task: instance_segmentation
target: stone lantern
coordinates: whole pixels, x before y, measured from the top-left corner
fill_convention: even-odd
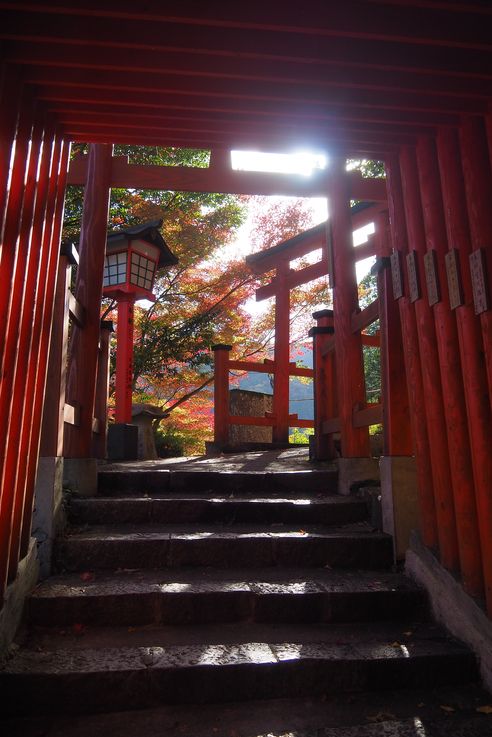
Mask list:
[[[159,230],[163,220],[158,220],[110,232],[107,237],[103,282],[103,295],[117,301],[118,308],[115,395],[116,402],[115,413],[116,425],[112,427],[108,443],[110,457],[116,444],[116,454],[123,458],[133,456],[133,450],[122,450],[123,446],[136,446],[136,442],[124,440],[130,434],[123,429],[132,421],[133,337],[134,315],[134,305],[137,300],[144,299],[155,301],[153,290],[157,270],[177,263],[179,259],[170,251]]]

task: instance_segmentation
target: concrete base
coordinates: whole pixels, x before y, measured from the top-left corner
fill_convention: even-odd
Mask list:
[[[14,581],[7,587],[3,606],[0,612],[0,667],[3,660],[7,657],[9,650],[22,619],[25,599],[35,586],[38,580],[39,568],[37,557],[37,543],[32,538],[27,556],[19,564],[17,575]]]
[[[93,458],[64,458],[63,486],[83,496],[95,496],[97,492],[97,476],[98,472],[97,459]]]
[[[138,460],[138,452],[139,430],[136,424],[118,423],[108,425],[107,450],[108,460],[113,461]]]
[[[32,533],[37,541],[38,549],[38,556],[40,567],[40,577],[45,578],[51,574],[51,558],[54,539],[59,532],[63,528],[65,523],[63,511],[63,473],[64,459],[60,457],[41,457],[39,461],[36,481],[32,528]]]
[[[411,531],[419,528],[417,486],[415,462],[413,457],[393,457],[380,457],[380,466],[383,530],[393,537],[395,557],[396,560],[403,560],[408,549]]]
[[[359,458],[339,458],[335,461],[338,468],[338,494],[348,495],[354,490],[353,487],[363,485],[363,482],[370,482],[379,481],[379,471],[378,460],[374,458],[363,457]]]
[[[478,604],[466,594],[461,585],[439,562],[429,549],[424,546],[417,532],[413,532],[410,541],[410,548],[406,556],[406,573],[427,589],[435,619],[446,627],[453,635],[466,643],[475,653],[480,664],[480,670],[484,685],[492,694],[492,622]]]

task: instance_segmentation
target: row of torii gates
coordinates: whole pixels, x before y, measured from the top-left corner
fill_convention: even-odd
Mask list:
[[[398,462],[416,456],[419,525],[424,544],[437,552],[444,568],[459,574],[466,592],[486,599],[489,616],[492,612],[492,455],[491,451],[492,327],[490,297],[492,210],[492,173],[489,144],[491,139],[482,118],[465,119],[460,130],[443,129],[436,138],[422,137],[417,147],[403,146],[399,155],[385,160],[387,182],[364,180],[345,171],[345,159],[334,159],[311,187],[325,193],[330,203],[329,231],[324,225],[272,250],[249,258],[250,266],[260,274],[276,268],[276,275],[259,296],[276,296],[278,342],[275,363],[276,395],[273,416],[260,421],[275,426],[275,440],[284,441],[288,427],[297,424],[288,411],[288,375],[301,371],[290,366],[287,341],[289,289],[328,272],[333,289],[333,315],[322,311],[312,332],[315,347],[316,457],[333,457],[333,433],[340,432],[342,461],[369,460],[368,426],[382,419],[384,428],[384,460],[391,493],[397,494]],[[110,186],[155,187],[165,181],[168,188],[251,193],[252,182],[280,180],[229,170],[223,156],[213,157],[210,170],[159,171],[162,167],[133,166],[112,156],[111,145],[93,144],[87,157],[74,161],[68,174],[69,144],[34,118],[27,106],[17,124],[3,127],[2,157],[13,165],[0,175],[0,212],[3,216],[0,305],[0,350],[2,355],[1,422],[0,582],[3,589],[15,580],[20,564],[30,552],[33,504],[49,504],[52,520],[60,500],[60,458],[81,481],[95,471],[99,435],[105,432],[99,387],[107,378],[100,321],[100,305]],[[75,294],[61,290],[72,318],[72,360],[65,394],[66,324],[53,324],[57,278],[66,280],[66,262],[60,262],[60,236],[66,182],[85,185],[84,211]],[[384,400],[379,407],[366,404],[361,352],[365,328],[379,316]],[[229,359],[227,348],[216,349],[216,440],[221,440],[231,419],[228,413],[226,379],[229,369],[248,368]],[[359,311],[354,259],[377,255],[379,296],[377,302]],[[289,268],[290,260],[322,247],[322,261],[295,272]],[[353,249],[352,231],[372,221],[377,226],[369,245]],[[55,377],[50,367],[50,336],[62,336],[60,373]],[[372,203],[351,213],[350,202],[355,198]],[[45,401],[55,387],[56,406]]]

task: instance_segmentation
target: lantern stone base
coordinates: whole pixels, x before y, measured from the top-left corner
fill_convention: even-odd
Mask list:
[[[371,482],[378,482],[380,477],[379,474],[378,459],[366,457],[360,457],[356,458],[338,458],[336,462],[338,470],[338,494],[347,495],[354,491],[354,487],[359,487],[364,486],[364,483],[371,486]]]
[[[97,483],[98,463],[96,458],[64,458],[63,482],[63,486],[83,496],[95,496],[97,492]]]
[[[120,423],[116,423],[108,426],[108,441],[107,445],[108,451],[108,460],[138,460],[138,425]]]
[[[380,458],[381,490],[382,501],[383,531],[393,536],[395,560],[403,560],[409,547],[411,531],[419,527],[418,516],[418,505],[416,471],[414,457],[403,457],[387,456]]]

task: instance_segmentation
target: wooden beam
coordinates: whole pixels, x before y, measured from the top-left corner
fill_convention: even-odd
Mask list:
[[[325,261],[321,261],[299,270],[292,270],[286,280],[287,285],[290,290],[296,287],[314,280],[328,274],[329,267]],[[275,296],[280,284],[280,279],[276,276],[270,283],[259,288],[255,293],[256,301],[258,302]]]
[[[382,404],[375,404],[373,405],[368,405],[362,409],[355,409],[353,413],[353,423],[354,427],[359,428],[368,427],[368,426],[381,423],[383,418]]]
[[[366,328],[376,320],[379,318],[379,300],[376,298],[370,305],[361,311],[352,314],[351,321],[352,332],[355,333]]]
[[[69,289],[68,291],[69,309],[69,314],[71,319],[76,323],[78,327],[83,328],[85,320],[85,310],[84,308]]]
[[[478,57],[489,42],[487,8],[482,7],[479,13],[474,5],[469,12],[447,12],[441,8],[413,7],[393,8],[381,2],[371,4],[370,13],[364,3],[347,0],[344,4],[322,9],[318,4],[306,4],[301,21],[297,8],[285,6],[281,16],[256,0],[245,6],[225,8],[214,14],[206,7],[200,13],[195,3],[191,12],[183,7],[180,15],[162,12],[166,6],[158,3],[146,4],[144,13],[130,4],[109,8],[85,4],[84,8],[44,3],[40,6],[30,3],[1,3],[4,10],[2,36],[73,44],[84,42],[89,48],[96,40],[102,46],[134,49],[138,40],[138,47],[166,49],[162,39],[170,38],[168,49],[191,49],[203,55],[215,55],[217,49],[221,49],[224,55],[242,55],[253,47],[258,55],[273,56],[283,54],[286,60],[309,56],[319,60],[336,58],[345,62],[366,58],[374,64],[395,64],[393,49],[398,48],[398,57],[403,65],[423,70],[440,65],[447,69],[458,68],[467,49],[474,49]],[[469,59],[464,72],[477,68],[479,59]],[[118,34],[114,33],[115,20],[118,24]]]
[[[326,195],[326,177],[330,175],[327,169],[308,178],[301,176],[259,172],[247,172],[219,167],[202,168],[128,164],[124,157],[114,157],[112,161],[111,186],[115,188],[162,189],[181,191],[221,192],[235,194],[253,194],[297,196],[307,197],[322,196]],[[385,181],[381,179],[362,178],[356,171],[349,174],[352,198],[360,200],[386,201]],[[72,159],[68,177],[68,184],[83,186],[86,180],[87,170],[87,155]]]
[[[59,66],[67,68],[90,70],[93,74],[116,69],[125,72],[164,76],[171,73],[178,78],[190,78],[217,77],[221,78],[289,82],[300,85],[314,83],[325,86],[329,72],[335,73],[338,83],[354,89],[363,87],[380,90],[426,90],[438,93],[467,94],[473,93],[479,97],[491,95],[491,80],[435,72],[420,75],[405,69],[384,69],[368,60],[364,63],[343,66],[335,62],[313,63],[307,67],[294,61],[271,58],[266,65],[265,60],[254,56],[248,59],[230,56],[225,64],[222,56],[202,55],[198,65],[196,57],[183,50],[156,49],[144,48],[139,50],[138,61],[123,48],[115,47],[94,46],[89,56],[84,47],[61,42],[55,45],[34,41],[17,43],[5,42],[4,56],[7,61],[14,64],[33,65],[37,68]]]
[[[373,237],[369,237],[368,242],[354,247],[354,261],[361,261],[374,256],[377,254],[377,242]]]

